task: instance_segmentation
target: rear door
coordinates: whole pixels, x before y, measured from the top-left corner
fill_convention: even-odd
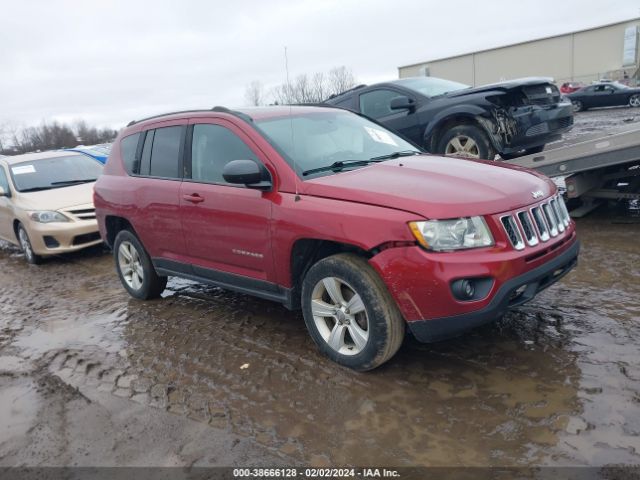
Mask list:
[[[0,164],[0,186],[5,190],[5,196],[0,197],[0,237],[15,242],[16,238],[13,228],[13,208],[11,202],[11,198],[6,195],[11,195],[11,191],[9,185],[7,172],[2,164]]]
[[[161,258],[176,261],[182,261],[185,249],[180,217],[180,186],[183,174],[182,156],[184,152],[184,141],[188,119],[154,124],[145,132],[137,170],[135,182],[129,182],[136,187],[134,204],[137,211],[133,217],[135,230],[142,240],[143,244],[154,260]]]
[[[233,160],[253,160],[266,165],[268,160],[246,134],[234,124],[224,119],[193,119],[187,142],[187,170],[180,194],[181,218],[189,260],[196,274],[220,282],[235,283],[242,280],[239,276],[267,282],[273,281],[273,258],[271,252],[271,228],[272,194],[238,185],[227,184],[222,176],[222,170],[227,163]],[[266,288],[262,283],[258,288]]]
[[[359,97],[359,109],[362,114],[374,119],[409,139],[418,144],[422,144],[422,134],[420,126],[418,122],[418,116],[414,112],[407,109],[403,110],[392,110],[390,107],[391,100],[401,96],[407,96],[416,102],[416,98],[404,92],[398,90],[387,88],[377,88],[360,94]]]

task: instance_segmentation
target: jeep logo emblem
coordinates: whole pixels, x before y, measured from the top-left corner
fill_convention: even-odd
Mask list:
[[[536,199],[540,198],[544,195],[542,191],[540,190],[535,190],[537,191],[532,191],[531,193],[534,199]]]

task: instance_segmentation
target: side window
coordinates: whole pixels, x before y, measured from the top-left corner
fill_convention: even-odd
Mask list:
[[[401,96],[397,91],[380,89],[365,93],[360,95],[360,111],[365,115],[375,119],[398,112],[390,109],[390,103],[392,99]]]
[[[9,184],[8,181],[5,170],[1,165],[0,168],[0,187],[2,187],[7,194],[10,192]]]
[[[136,134],[130,135],[122,139],[120,143],[121,153],[122,158],[126,171],[130,174],[139,172],[139,166],[136,161],[136,156],[138,141],[141,134],[137,133]]]
[[[233,132],[223,126],[210,124],[196,124],[193,130],[192,149],[191,176],[192,180],[215,183],[226,183],[222,176],[222,171],[225,165],[233,160],[250,160],[259,161],[250,148]]]
[[[150,176],[168,178],[180,178],[179,170],[180,158],[180,153],[184,129],[181,125],[156,129],[153,138],[151,150],[150,172]]]

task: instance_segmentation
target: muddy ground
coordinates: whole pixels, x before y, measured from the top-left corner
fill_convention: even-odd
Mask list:
[[[534,300],[495,323],[457,339],[427,346],[408,340],[395,358],[376,371],[360,375],[339,367],[317,354],[300,315],[273,303],[172,278],[163,299],[144,303],[130,298],[118,282],[110,253],[100,248],[50,259],[40,266],[27,265],[19,251],[4,244],[0,254],[0,466],[31,465],[373,465],[384,466],[427,465],[595,465],[640,463],[640,218],[622,205],[577,221],[583,248],[578,268]],[[578,114],[575,138],[579,138],[580,125],[619,123],[633,113],[629,108]]]

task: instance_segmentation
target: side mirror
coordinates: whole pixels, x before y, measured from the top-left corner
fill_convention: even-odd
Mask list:
[[[0,197],[8,197],[9,195],[7,191],[1,186],[0,187]]]
[[[242,184],[249,188],[264,190],[270,190],[272,186],[271,178],[267,170],[256,162],[252,160],[233,160],[225,165],[223,169],[222,175],[225,181],[232,184]]]
[[[409,97],[403,96],[399,96],[394,98],[390,102],[390,109],[395,110],[400,110],[404,109],[413,110],[415,107],[415,101]]]

